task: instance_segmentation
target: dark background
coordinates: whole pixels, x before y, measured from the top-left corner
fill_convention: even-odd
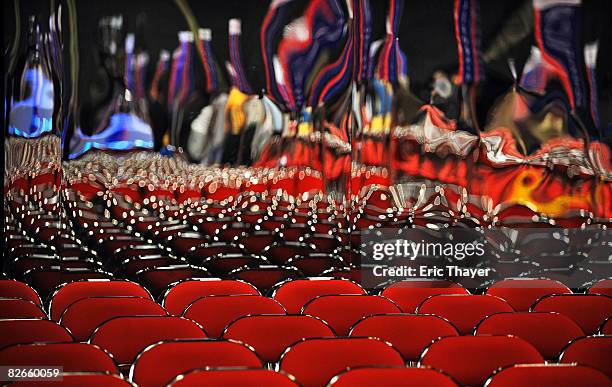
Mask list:
[[[98,17],[106,15],[123,14],[129,31],[136,32],[137,19],[144,17],[142,32],[143,38],[137,44],[144,45],[151,55],[151,72],[154,67],[161,49],[173,50],[177,45],[177,31],[188,29],[187,23],[173,0],[77,0],[79,47],[81,69],[79,82],[81,103],[87,103],[92,85],[95,85],[97,64],[94,37]],[[428,98],[432,73],[439,69],[455,74],[457,67],[457,51],[454,33],[453,0],[406,0],[401,21],[399,37],[400,44],[407,56],[409,76],[413,93],[424,100]],[[233,17],[242,19],[243,35],[242,39],[243,57],[248,79],[254,90],[260,90],[265,82],[260,49],[259,33],[261,24],[268,8],[269,0],[190,0],[189,3],[201,27],[211,28],[213,32],[213,49],[221,66],[228,56],[227,20]],[[612,0],[583,0],[583,19],[582,24],[584,41],[600,40],[597,75],[602,123],[612,122],[612,61],[610,49],[612,45]],[[503,24],[524,0],[480,0],[483,46],[485,49],[499,31]],[[495,97],[506,90],[513,82],[505,59],[486,65],[487,81],[483,86],[479,100],[481,114],[485,114]],[[25,28],[27,16],[33,13],[47,17],[49,10],[49,0],[21,0],[21,25]],[[374,19],[374,39],[383,38],[388,0],[371,0]],[[4,0],[4,44],[5,52],[14,35],[15,20],[12,0]],[[510,51],[509,56],[515,58],[519,71],[528,55],[534,38],[531,32],[528,37]],[[308,0],[293,0],[291,17],[299,17],[307,4]]]

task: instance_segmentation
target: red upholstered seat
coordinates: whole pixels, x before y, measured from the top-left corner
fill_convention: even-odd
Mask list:
[[[547,279],[518,278],[516,279],[507,279],[496,282],[487,290],[487,294],[500,297],[509,303],[516,311],[528,311],[532,304],[543,296],[553,294],[571,294],[572,292],[568,287],[558,281]]]
[[[88,281],[80,281],[68,283],[59,288],[52,296],[50,304],[50,318],[56,321],[58,321],[65,309],[71,304],[81,299],[91,297],[128,296],[135,297],[139,297],[151,299],[150,294],[142,287],[134,282],[123,280],[90,280]]]
[[[286,348],[304,338],[335,337],[333,331],[322,321],[311,316],[293,315],[255,315],[253,316],[246,316],[236,320],[228,326],[223,334],[223,338],[239,340],[253,347],[265,362],[276,362]]]
[[[309,279],[299,279],[286,282],[273,291],[272,297],[279,302],[286,308],[288,313],[299,313],[304,305],[309,301],[318,296],[347,294],[362,295],[366,293],[362,287],[351,281],[343,279],[315,278]]]
[[[580,365],[537,364],[535,365],[517,365],[505,368],[495,373],[486,383],[486,387],[507,387],[524,386],[536,384],[541,387],[572,387],[576,386],[587,387],[595,387],[612,385],[610,379],[603,373],[591,367]]]
[[[599,370],[607,375],[612,379],[612,364],[609,359],[612,359],[612,336],[591,336],[577,339],[569,344],[561,353],[559,363],[577,363],[581,365],[585,365]]]
[[[612,315],[612,297],[603,295],[589,294],[569,294],[567,295],[555,295],[545,296],[535,303],[531,309],[532,311],[541,312],[557,312],[566,315],[579,324],[586,334],[594,334],[605,319]]]
[[[459,285],[450,281],[438,280],[425,280],[407,280],[394,283],[385,288],[381,294],[395,302],[405,313],[414,313],[417,307],[430,296],[441,294],[470,294],[467,290]]]
[[[97,346],[84,343],[38,343],[36,344],[21,344],[7,347],[0,351],[0,364],[14,366],[30,366],[34,365],[55,366],[61,366],[65,372],[101,372],[115,374],[119,374],[117,367],[112,358],[107,353]]]
[[[0,281],[0,298],[19,298],[30,301],[40,306],[41,302],[40,298],[34,289],[22,282],[14,280],[4,279]]]
[[[606,319],[599,329],[599,333],[603,335],[612,335],[612,316]]]
[[[130,370],[130,380],[139,386],[165,386],[177,376],[190,370],[209,367],[262,367],[261,361],[252,349],[239,342],[220,340],[178,340],[176,341],[166,341],[155,344],[148,347],[140,353]]]
[[[234,270],[228,274],[229,276],[236,279],[240,279],[252,284],[263,294],[273,287],[277,284],[288,279],[302,278],[303,274],[295,268],[290,266],[262,265],[251,267],[247,266]]]
[[[57,323],[49,320],[31,319],[21,319],[19,320],[0,320],[0,349],[15,344],[25,344],[37,342],[66,342],[73,341],[73,338],[68,331]]]
[[[263,369],[238,369],[223,369],[197,370],[178,376],[170,386],[175,387],[193,387],[200,386],[219,387],[234,386],[257,387],[263,386],[270,387],[295,387],[297,386],[292,377],[284,373]]]
[[[441,370],[457,380],[459,384],[471,386],[482,385],[491,373],[500,367],[528,363],[543,363],[544,359],[532,345],[520,338],[509,336],[458,336],[443,338],[432,343],[422,354],[419,366],[428,366]]]
[[[352,368],[333,377],[329,384],[330,387],[374,386],[409,386],[448,387],[454,387],[458,385],[448,376],[435,370],[426,368],[384,367],[363,367],[359,368]]]
[[[217,278],[197,279],[186,280],[176,283],[164,293],[162,304],[169,314],[180,315],[190,303],[202,297],[217,295],[227,295],[242,294],[259,295],[259,291],[251,285],[243,281],[235,280],[223,280]]]
[[[322,386],[329,382],[333,376],[343,371],[348,367],[369,366],[404,366],[404,360],[398,351],[391,346],[379,340],[371,338],[333,338],[329,339],[307,339],[293,345],[283,354],[279,363],[279,369],[293,375],[303,387]]]
[[[51,294],[54,289],[60,285],[65,283],[90,279],[111,279],[113,278],[112,274],[98,270],[78,268],[64,268],[60,269],[50,268],[48,269],[34,269],[25,273],[24,280],[38,291],[40,295],[44,298]]]
[[[28,300],[17,298],[0,298],[0,319],[18,319],[23,318],[27,319],[36,318],[47,318],[47,316],[43,310],[39,306],[33,302]]]
[[[566,316],[557,313],[549,312],[515,312],[513,313],[498,313],[485,318],[476,328],[475,334],[480,335],[511,335],[519,337],[531,343],[545,358],[550,359],[556,358],[562,349],[571,341],[579,337],[584,336],[582,329],[572,320]]]
[[[192,321],[178,317],[119,317],[109,320],[98,327],[90,338],[89,342],[109,351],[120,366],[124,364],[132,363],[138,353],[149,345],[163,340],[184,339],[202,339],[207,337],[203,329]]]
[[[284,308],[277,302],[271,298],[255,295],[232,295],[228,296],[209,296],[201,298],[195,301],[188,306],[183,313],[183,317],[194,320],[202,326],[211,337],[220,337],[226,326],[236,319],[240,317],[252,314],[286,314]]]
[[[422,303],[417,309],[418,314],[434,314],[447,319],[458,329],[459,333],[463,335],[472,333],[473,329],[483,318],[496,313],[505,312],[514,312],[513,308],[505,301],[497,297],[486,295],[437,295],[431,297]]]
[[[156,296],[160,294],[171,284],[183,280],[191,278],[205,278],[210,276],[207,270],[203,268],[190,265],[172,265],[174,266],[159,267],[155,267],[143,270],[137,273],[138,282],[144,286]]]
[[[399,314],[388,314],[386,315],[375,315],[364,318],[354,325],[349,335],[353,337],[375,337],[388,342],[398,349],[404,358],[409,361],[417,362],[423,350],[434,340],[440,337],[457,336],[458,332],[449,322],[437,316],[431,315]]]

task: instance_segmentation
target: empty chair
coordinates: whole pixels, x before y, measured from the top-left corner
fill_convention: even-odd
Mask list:
[[[499,313],[487,317],[476,326],[475,334],[480,335],[511,335],[519,337],[531,343],[545,358],[550,359],[556,358],[561,350],[571,341],[579,337],[584,336],[582,329],[572,320],[568,317],[557,313],[547,312],[515,312],[513,313]]]
[[[612,314],[612,297],[603,295],[587,294],[570,294],[566,295],[552,295],[543,297],[532,306],[531,310],[537,312],[557,312],[566,315],[579,324],[587,335],[596,333],[599,327],[604,320]]]
[[[133,385],[118,375],[114,375],[99,373],[82,373],[62,373],[62,378],[61,382],[40,381],[20,382],[11,383],[11,386],[46,387],[50,385],[60,385],[63,387],[80,387],[84,386],[93,387],[129,387]]]
[[[562,352],[559,359],[559,363],[575,363],[592,367],[604,373],[612,379],[612,367],[610,360],[612,357],[612,336],[591,336],[577,339],[569,344]]]
[[[293,280],[283,283],[273,291],[272,297],[279,302],[286,308],[288,313],[294,314],[299,313],[304,305],[309,301],[318,296],[327,295],[336,295],[345,294],[362,295],[366,294],[365,290],[357,284],[351,281],[343,279],[332,279],[322,278],[301,279]]]
[[[612,297],[612,279],[602,279],[594,284],[588,289],[588,293],[591,294],[601,294],[605,295],[610,296]]]
[[[381,293],[381,295],[390,299],[396,303],[405,313],[414,313],[417,307],[430,296],[442,294],[469,294],[469,291],[457,284],[450,281],[442,280],[430,280],[424,279],[422,280],[407,280],[394,283],[386,287]]]
[[[0,320],[0,349],[15,344],[26,344],[38,342],[69,342],[74,340],[69,332],[57,323],[49,320],[31,319],[23,319],[21,320]]]
[[[302,278],[305,276],[296,268],[291,266],[259,265],[260,266],[248,267],[244,267],[234,270],[228,274],[229,276],[236,279],[240,279],[252,284],[263,294],[264,294],[275,285],[288,279]]]
[[[179,376],[169,386],[176,387],[189,387],[202,386],[219,387],[234,386],[257,387],[263,386],[270,387],[293,387],[297,386],[292,376],[283,373],[265,369],[256,369],[236,368],[234,369],[223,369],[195,370]]]
[[[59,321],[61,325],[69,329],[76,341],[85,341],[100,324],[115,317],[126,316],[166,316],[166,312],[161,306],[150,299],[135,297],[93,297],[81,299],[71,304],[66,308]]]
[[[223,253],[208,257],[199,262],[200,265],[205,267],[214,274],[224,277],[232,271],[245,266],[254,266],[269,263],[263,257],[250,254],[240,253]]]
[[[307,303],[302,310],[302,314],[311,315],[322,319],[329,324],[338,336],[347,336],[351,327],[362,318],[374,314],[401,313],[401,311],[392,301],[380,296],[354,295],[329,295],[325,296],[320,296]]]
[[[459,384],[471,386],[482,385],[489,375],[498,368],[517,364],[538,363],[543,363],[544,359],[534,347],[524,340],[517,337],[507,336],[458,336],[439,339],[425,349],[420,359],[419,366],[428,366],[443,371],[459,382]]]
[[[505,301],[497,297],[486,295],[437,295],[431,297],[422,303],[417,309],[417,313],[422,314],[434,314],[449,320],[458,330],[460,334],[470,334],[478,323],[484,318],[495,313],[508,312],[514,312],[513,308]]]
[[[183,317],[194,320],[204,327],[207,333],[212,337],[220,337],[225,327],[237,318],[251,314],[286,314],[285,310],[279,303],[272,299],[266,297],[255,295],[230,295],[228,296],[209,296],[201,298],[195,301],[188,306],[183,313]]]
[[[496,282],[487,290],[487,294],[499,297],[506,301],[517,311],[528,311],[532,304],[543,296],[553,294],[570,294],[573,292],[566,286],[558,281],[547,279],[515,278],[517,279],[506,279]]]
[[[454,387],[458,385],[448,376],[438,371],[432,369],[424,368],[386,367],[361,367],[359,368],[352,368],[333,377],[328,385],[329,387],[370,386],[407,386],[450,387]]]
[[[138,282],[145,286],[148,289],[156,296],[162,292],[171,284],[183,280],[191,278],[204,278],[209,277],[208,271],[204,268],[190,265],[172,265],[174,266],[156,267],[145,269],[137,273]]]
[[[389,315],[375,315],[364,318],[354,325],[349,334],[352,337],[375,337],[390,343],[398,350],[407,361],[415,362],[419,360],[420,355],[425,348],[434,340],[440,337],[457,336],[458,332],[449,322],[437,316],[431,315],[397,314]]]
[[[279,363],[279,369],[293,375],[300,384],[305,387],[314,386],[322,386],[329,382],[333,376],[343,371],[348,367],[369,366],[404,366],[404,360],[397,350],[380,340],[371,338],[330,338],[326,339],[308,339],[299,342],[288,348],[282,356]]]
[[[599,371],[590,367],[579,365],[537,364],[535,365],[517,365],[508,367],[498,371],[490,377],[486,383],[486,387],[510,387],[531,385],[537,382],[537,385],[543,387],[572,387],[576,386],[589,387],[610,386],[612,383],[606,375]]]
[[[80,281],[68,283],[56,290],[51,299],[49,308],[50,312],[50,318],[56,321],[58,321],[65,309],[71,304],[78,300],[91,297],[128,296],[152,299],[150,295],[146,290],[136,283],[124,280],[89,280],[87,281]]]
[[[292,258],[287,261],[288,265],[294,266],[307,276],[318,276],[325,271],[335,267],[341,267],[344,263],[341,258],[332,254],[320,253],[316,253],[314,254],[310,254],[306,256],[297,256]]]
[[[70,372],[102,372],[114,374],[119,374],[117,367],[113,360],[107,353],[97,346],[84,343],[38,343],[34,344],[21,344],[8,347],[0,350],[0,364],[8,366],[25,366],[34,365],[57,366],[63,367],[63,371]]]
[[[229,325],[223,333],[223,338],[239,340],[251,346],[264,361],[270,363],[278,361],[283,351],[292,344],[306,338],[335,337],[333,331],[322,321],[311,316],[293,315],[254,315],[239,318]]]
[[[176,341],[166,341],[154,344],[148,347],[140,353],[130,370],[130,380],[138,385],[151,387],[156,386],[166,386],[177,376],[190,370],[209,367],[262,367],[261,361],[252,349],[239,342],[218,340],[178,340]]]
[[[0,319],[41,318],[48,318],[44,312],[38,305],[31,301],[18,298],[0,298]]]
[[[0,280],[0,298],[19,298],[30,301],[37,305],[41,306],[41,300],[36,291],[26,284],[15,280],[3,279],[5,280]]]
[[[169,314],[176,315],[180,315],[190,303],[202,297],[217,295],[228,295],[239,294],[244,295],[248,294],[253,295],[260,295],[259,291],[251,285],[243,281],[237,280],[224,280],[216,278],[209,278],[205,279],[193,279],[181,281],[173,285],[164,292],[162,304]]]
[[[24,274],[24,280],[35,288],[43,298],[47,297],[59,285],[69,282],[91,279],[112,279],[112,274],[97,270],[74,268],[76,269],[56,269],[36,269],[30,270]]]
[[[137,317],[117,317],[107,321],[98,327],[91,336],[89,342],[109,351],[120,366],[133,362],[137,354],[149,345],[163,340],[184,339],[202,339],[207,337],[203,329],[192,321],[178,317],[161,317],[139,316]]]

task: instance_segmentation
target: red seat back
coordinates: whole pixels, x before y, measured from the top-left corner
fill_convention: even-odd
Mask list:
[[[587,294],[572,294],[570,295],[554,295],[546,296],[537,301],[532,308],[532,311],[543,312],[557,312],[566,315],[579,324],[586,334],[592,334],[596,333],[599,327],[604,320],[612,314],[612,297],[603,295]]]
[[[240,279],[252,284],[263,294],[280,282],[290,279],[300,278],[304,275],[295,268],[290,266],[262,265],[254,267],[245,267],[234,270],[228,274],[233,278]]]
[[[262,367],[261,361],[255,353],[248,347],[241,343],[231,341],[213,340],[183,340],[179,341],[166,341],[150,346],[140,353],[130,370],[130,380],[138,385],[151,387],[156,386],[165,386],[177,376],[190,370],[209,367]]]
[[[175,387],[218,386],[255,386],[278,387],[295,387],[298,385],[292,381],[292,377],[285,374],[265,369],[223,369],[219,370],[197,370],[178,376],[170,386]]]
[[[150,299],[135,297],[93,297],[81,299],[73,303],[66,308],[60,319],[60,324],[69,329],[76,341],[85,341],[98,326],[104,322],[116,317],[125,316],[166,316],[166,313],[161,306]]]
[[[557,313],[547,312],[517,312],[513,313],[502,313],[491,315],[480,322],[475,331],[475,334],[482,335],[511,335],[519,337],[531,343],[545,358],[549,359],[556,358],[564,347],[571,341],[579,337],[584,336],[582,329],[572,320],[566,316]]]
[[[299,313],[305,304],[316,297],[326,295],[336,295],[345,294],[362,295],[366,293],[362,287],[351,281],[343,279],[329,279],[299,279],[286,282],[277,288],[273,293],[272,297],[279,302],[286,308],[288,313],[294,314]]]
[[[514,312],[513,308],[505,301],[497,297],[486,295],[437,295],[431,297],[422,303],[417,309],[418,314],[434,314],[447,319],[457,328],[460,334],[471,334],[475,326],[484,318],[495,313],[508,312]]]
[[[266,297],[255,295],[232,295],[228,296],[210,296],[201,298],[189,305],[184,311],[183,316],[197,322],[204,327],[211,337],[220,337],[226,326],[236,319],[240,317],[252,314],[286,314],[284,308],[277,302],[272,299]]]
[[[498,368],[517,364],[532,363],[543,363],[544,359],[534,347],[524,340],[516,337],[508,336],[459,336],[443,338],[432,343],[422,354],[419,366],[429,366],[447,373],[462,385],[482,385],[489,375]]]
[[[137,273],[138,282],[142,284],[156,296],[163,292],[170,284],[190,278],[204,278],[209,277],[208,271],[202,267],[198,267],[190,265],[172,265],[174,266],[158,267],[145,269]]]
[[[560,356],[559,363],[577,363],[595,368],[612,378],[612,366],[610,362],[612,358],[612,336],[593,336],[580,338],[569,344],[563,351]]]
[[[329,387],[375,386],[373,385],[386,386],[401,386],[399,385],[414,386],[443,387],[456,387],[457,385],[451,378],[444,374],[435,370],[426,368],[384,367],[370,368],[365,367],[361,368],[354,368],[334,376],[329,384]]]
[[[149,345],[163,340],[184,339],[201,339],[207,337],[203,329],[192,321],[178,317],[150,317],[120,317],[114,318],[104,323],[95,330],[89,341],[109,351],[120,365],[132,363],[137,354]]]
[[[380,340],[369,338],[332,338],[330,339],[307,339],[293,345],[283,354],[279,363],[279,368],[295,377],[299,383],[305,387],[312,386],[323,386],[335,375],[349,367],[366,366],[404,366],[404,360],[397,350]]]
[[[109,273],[97,270],[87,269],[72,269],[68,268],[62,269],[56,269],[50,268],[48,269],[34,269],[25,273],[24,277],[26,282],[32,285],[39,293],[43,298],[47,297],[58,286],[65,283],[90,279],[111,279],[113,276]]]
[[[610,385],[610,381],[606,375],[597,370],[590,367],[579,365],[538,364],[536,365],[522,365],[512,366],[495,373],[486,383],[487,387],[511,387],[532,385],[535,381],[539,387],[559,387],[588,386],[593,387]]]
[[[439,317],[431,315],[397,314],[390,315],[377,315],[366,317],[353,326],[350,332],[350,336],[359,337],[375,337],[388,342],[398,349],[406,361],[418,361],[421,353],[432,341],[440,337],[457,336],[458,332],[450,323]]]
[[[34,344],[15,345],[0,350],[0,364],[4,365],[17,366],[41,365],[50,366],[61,366],[65,372],[102,372],[115,374],[119,374],[117,367],[112,358],[104,351],[97,346],[84,343],[40,343]]]
[[[612,297],[612,279],[604,279],[597,282],[590,287],[588,291],[589,294],[601,294],[606,295]]]
[[[561,282],[549,279],[522,279],[507,279],[496,282],[487,290],[487,294],[499,297],[505,300],[517,311],[528,311],[532,304],[543,296],[553,294],[572,294],[571,290]]]
[[[325,323],[320,320],[310,316],[292,315],[256,315],[254,316],[247,316],[237,319],[226,328],[223,334],[223,338],[239,340],[253,347],[265,362],[276,362],[286,348],[300,340],[305,338],[334,337],[334,333]]]
[[[15,280],[3,279],[0,282],[0,298],[19,298],[30,301],[40,306],[41,302],[40,298],[34,289],[24,283]]]
[[[322,319],[330,325],[337,335],[342,336],[347,336],[351,327],[362,318],[374,314],[401,313],[401,310],[390,300],[380,296],[354,295],[329,295],[318,297],[312,300],[305,305],[302,311],[303,314],[311,315]]]
[[[169,314],[176,315],[180,315],[190,303],[202,297],[217,295],[231,295],[242,294],[259,295],[258,290],[251,285],[243,281],[235,280],[223,280],[212,278],[210,279],[199,279],[187,280],[177,283],[165,292],[162,304]]]
[[[606,335],[612,335],[612,316],[610,317],[608,317],[601,326],[599,330],[599,334]]]
[[[138,284],[128,281],[111,281],[103,280],[101,281],[94,280],[90,281],[84,281],[72,282],[64,285],[53,294],[50,304],[50,318],[56,321],[58,321],[65,309],[71,304],[81,299],[92,297],[129,296],[147,298],[151,299],[150,294]]]
[[[467,290],[459,285],[450,281],[438,280],[407,280],[394,283],[383,290],[382,295],[392,300],[406,313],[414,313],[419,305],[430,296],[441,294],[470,294]]]
[[[66,342],[73,341],[73,337],[66,329],[55,322],[47,320],[32,319],[24,320],[0,320],[0,349],[15,344],[25,344],[37,342]]]
[[[18,319],[25,318],[23,319],[39,318],[43,319],[47,318],[45,313],[38,305],[31,301],[18,298],[0,298],[0,319]]]

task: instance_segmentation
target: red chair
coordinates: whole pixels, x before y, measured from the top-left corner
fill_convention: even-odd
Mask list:
[[[511,335],[519,337],[529,342],[547,359],[556,358],[561,350],[571,341],[579,337],[585,336],[583,330],[572,320],[566,316],[557,313],[539,312],[516,312],[512,313],[499,313],[487,317],[479,323],[475,330],[475,335]]]
[[[576,386],[589,387],[610,386],[612,383],[606,375],[599,371],[590,367],[579,365],[542,364],[530,365],[526,364],[507,367],[494,373],[485,384],[488,387],[510,387],[531,385],[535,383],[541,387],[572,387]]]
[[[172,265],[174,266],[156,267],[145,269],[137,273],[138,282],[144,286],[156,296],[160,294],[171,284],[183,280],[193,278],[206,278],[210,276],[207,270],[201,267],[189,265]]]
[[[41,381],[19,382],[11,383],[11,386],[32,387],[46,387],[55,385],[65,387],[80,387],[84,386],[93,387],[129,387],[133,385],[119,376],[106,374],[94,373],[76,373],[72,374],[68,373],[62,373],[62,382]]]
[[[612,315],[612,297],[603,295],[589,294],[573,294],[569,295],[552,295],[543,297],[532,306],[531,311],[540,312],[557,312],[566,315],[579,324],[587,335],[596,333],[599,327],[604,320]]]
[[[255,295],[231,295],[227,296],[210,296],[201,298],[195,301],[188,306],[183,313],[183,317],[193,320],[202,325],[210,337],[220,337],[225,327],[237,318],[252,314],[286,314],[285,310],[279,303],[272,299],[266,297]]]
[[[48,320],[31,319],[31,320],[22,319],[20,320],[0,320],[0,349],[11,345],[20,344],[26,344],[38,342],[70,342],[74,340],[70,333],[63,327],[55,322]]]
[[[260,256],[242,253],[223,253],[208,257],[197,263],[207,268],[212,273],[221,277],[225,277],[232,271],[246,266],[249,267],[266,264],[268,263],[266,259]]]
[[[219,387],[234,386],[257,387],[265,386],[268,387],[294,387],[298,386],[294,381],[293,377],[284,373],[274,371],[265,369],[254,369],[238,368],[236,369],[224,369],[196,370],[179,376],[168,386],[175,387],[196,387],[200,386]]]
[[[495,313],[508,312],[514,312],[513,308],[503,299],[487,295],[437,295],[431,297],[423,302],[417,309],[417,313],[422,314],[434,314],[449,320],[458,330],[461,335],[471,334],[474,328],[482,319]]]
[[[612,335],[612,316],[610,317],[609,317],[604,321],[599,329],[599,334],[604,335]]]
[[[345,264],[341,257],[325,253],[316,253],[305,256],[297,256],[292,258],[287,261],[287,265],[294,266],[307,276],[319,276],[324,272],[335,267],[341,267]]]
[[[363,367],[361,368],[352,368],[333,377],[328,385],[330,387],[374,386],[412,386],[416,387],[420,386],[437,387],[456,387],[457,385],[450,377],[438,371],[432,369],[424,368],[388,367]]]
[[[0,319],[28,319],[37,318],[46,319],[47,317],[45,313],[38,305],[31,301],[18,298],[0,298]]]
[[[594,368],[604,373],[612,379],[612,367],[610,360],[612,357],[612,336],[591,336],[577,339],[569,344],[560,354],[559,363],[576,363]]]
[[[338,336],[347,336],[351,327],[361,319],[367,316],[375,314],[400,313],[402,312],[392,301],[380,296],[356,295],[328,295],[326,296],[320,296],[308,302],[302,309],[302,314],[310,315],[321,318],[331,326]]]
[[[322,321],[311,316],[293,315],[253,315],[239,318],[230,324],[223,333],[223,338],[239,340],[253,347],[265,362],[271,363],[276,362],[287,347],[305,338],[334,337],[333,331]]]
[[[426,348],[421,356],[419,366],[429,366],[447,373],[461,384],[471,386],[482,385],[489,375],[498,368],[517,364],[534,363],[543,363],[544,359],[534,347],[524,340],[517,337],[507,336],[457,336],[439,339]]]
[[[35,344],[23,344],[11,346],[0,350],[0,364],[7,366],[28,366],[32,365],[59,366],[63,367],[63,371],[70,372],[99,372],[115,374],[119,374],[117,367],[112,358],[103,350],[97,346],[84,343],[39,343]]]
[[[612,279],[602,279],[594,284],[588,289],[588,293],[591,294],[599,294],[606,295],[612,297]]]
[[[365,295],[366,291],[359,285],[351,281],[343,279],[315,278],[303,279],[294,280],[283,283],[273,291],[272,297],[279,302],[286,308],[288,313],[294,314],[299,313],[307,302],[319,296],[328,295],[350,294],[355,295]]]
[[[397,314],[389,315],[375,315],[364,318],[352,327],[349,336],[354,337],[375,337],[390,343],[398,350],[407,361],[415,362],[419,360],[420,355],[425,348],[434,340],[441,337],[457,336],[458,332],[452,324],[437,316],[431,315]]]
[[[112,274],[98,270],[85,269],[79,268],[71,268],[57,269],[52,268],[48,269],[36,269],[30,270],[24,274],[24,280],[39,292],[43,298],[51,294],[54,289],[60,285],[65,283],[90,279],[111,279],[113,278]]]
[[[279,363],[279,369],[293,375],[302,386],[323,386],[335,375],[349,367],[368,366],[404,366],[404,360],[398,351],[384,342],[373,338],[333,338],[329,339],[308,339],[299,342],[288,348],[282,356]]]
[[[252,284],[263,294],[280,282],[290,279],[303,278],[304,276],[297,268],[290,266],[261,265],[253,267],[247,266],[232,271],[228,274],[231,278],[240,279]]]
[[[558,281],[547,279],[515,278],[517,279],[506,279],[496,282],[487,290],[486,294],[496,296],[505,300],[517,311],[528,311],[532,304],[543,296],[553,294],[570,294],[573,292],[566,286]]]
[[[39,306],[41,306],[41,301],[39,296],[36,291],[26,284],[15,280],[10,280],[6,279],[4,280],[0,280],[0,298],[19,298],[30,301]]]
[[[224,280],[216,278],[210,278],[208,279],[193,279],[181,281],[171,286],[163,295],[162,305],[171,315],[181,315],[188,305],[194,301],[202,297],[218,295],[260,295],[259,291],[251,285],[243,281],[237,280]]]
[[[385,288],[382,292],[381,295],[390,299],[396,303],[405,313],[414,313],[417,307],[430,296],[442,294],[469,294],[469,291],[457,284],[449,281],[441,280],[425,280],[407,280],[394,283]]]
[[[150,299],[135,297],[92,297],[79,300],[73,303],[66,308],[60,319],[60,324],[70,330],[76,341],[85,341],[100,324],[115,317],[130,316],[167,316],[166,312],[161,306]]]
[[[119,365],[131,364],[138,353],[149,345],[163,340],[186,339],[202,339],[208,337],[203,329],[192,321],[178,317],[163,317],[138,316],[134,317],[117,317],[105,322],[96,329],[89,340],[90,343],[98,345],[112,354]]]
[[[92,280],[88,281],[79,281],[66,284],[56,290],[52,296],[50,303],[50,319],[58,321],[65,310],[69,305],[81,299],[92,297],[101,297],[122,296],[139,297],[148,299],[152,299],[151,295],[141,286],[133,282],[125,280],[115,280],[111,281],[103,280]]]
[[[154,344],[148,347],[139,354],[130,370],[130,381],[141,386],[166,386],[177,376],[191,370],[209,367],[252,367],[257,368],[262,366],[261,361],[252,349],[241,343],[232,341],[212,340],[182,340],[178,341],[167,341]]]

